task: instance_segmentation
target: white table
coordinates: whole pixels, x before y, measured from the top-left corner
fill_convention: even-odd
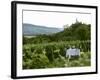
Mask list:
[[[71,56],[80,56],[80,49],[75,48],[71,49],[73,48],[70,48],[66,50],[66,57],[69,56],[67,57],[71,58]]]

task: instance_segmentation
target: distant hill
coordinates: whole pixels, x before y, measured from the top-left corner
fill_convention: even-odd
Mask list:
[[[63,30],[64,29],[58,28],[54,28],[43,26],[30,24],[24,23],[23,26],[23,34],[26,36],[30,35],[28,36],[34,35],[47,34],[47,35],[59,32]]]
[[[91,38],[91,25],[90,24],[86,24],[81,22],[77,22],[73,24],[66,28],[62,31],[55,34],[54,33],[54,38],[55,36],[58,41],[58,39],[62,41],[67,40],[67,41],[72,40],[90,40]]]

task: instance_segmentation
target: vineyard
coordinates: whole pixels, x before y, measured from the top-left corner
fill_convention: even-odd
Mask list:
[[[91,66],[91,35],[90,37],[91,33],[91,25],[76,21],[76,22],[69,26],[69,28],[67,25],[63,25],[68,27],[63,29],[65,30],[52,34],[41,34],[37,35],[37,34],[31,36],[34,36],[30,38],[28,37],[23,35],[23,69],[32,69],[49,68],[54,68],[58,67],[56,68],[63,67],[76,67]],[[66,57],[66,52],[70,47],[74,46],[75,46],[75,48],[80,50],[80,57],[79,55],[77,56],[71,56],[71,58],[70,59],[67,55]]]
[[[65,41],[53,42],[47,43],[31,44],[24,44],[23,47],[23,69],[33,69],[48,68],[69,67],[77,67],[90,66],[91,64],[91,54],[90,50],[91,52],[90,47],[91,45],[90,40],[86,40],[80,41],[81,40],[77,40],[75,41]],[[66,58],[66,51],[70,46],[74,46],[73,45],[77,48],[79,48],[81,52],[80,51],[80,56],[76,56],[72,57],[71,58],[70,60],[67,56]]]

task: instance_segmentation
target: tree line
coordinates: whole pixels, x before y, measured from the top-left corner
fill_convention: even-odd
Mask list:
[[[26,38],[28,37],[23,36],[23,44],[30,44],[35,43],[33,44],[42,43],[54,42],[65,41],[80,40],[90,40],[91,38],[91,25],[90,24],[86,24],[81,22],[77,22],[69,26],[68,25],[64,25],[64,26],[68,26],[69,27],[64,28],[64,30],[60,32],[49,35],[44,34],[40,35],[35,35],[37,36],[30,38]]]

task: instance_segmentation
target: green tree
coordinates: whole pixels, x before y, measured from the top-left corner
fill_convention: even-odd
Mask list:
[[[81,25],[81,26],[77,28],[75,32],[77,39],[82,40],[88,40],[90,35],[88,35],[89,32],[87,26],[85,25]]]

